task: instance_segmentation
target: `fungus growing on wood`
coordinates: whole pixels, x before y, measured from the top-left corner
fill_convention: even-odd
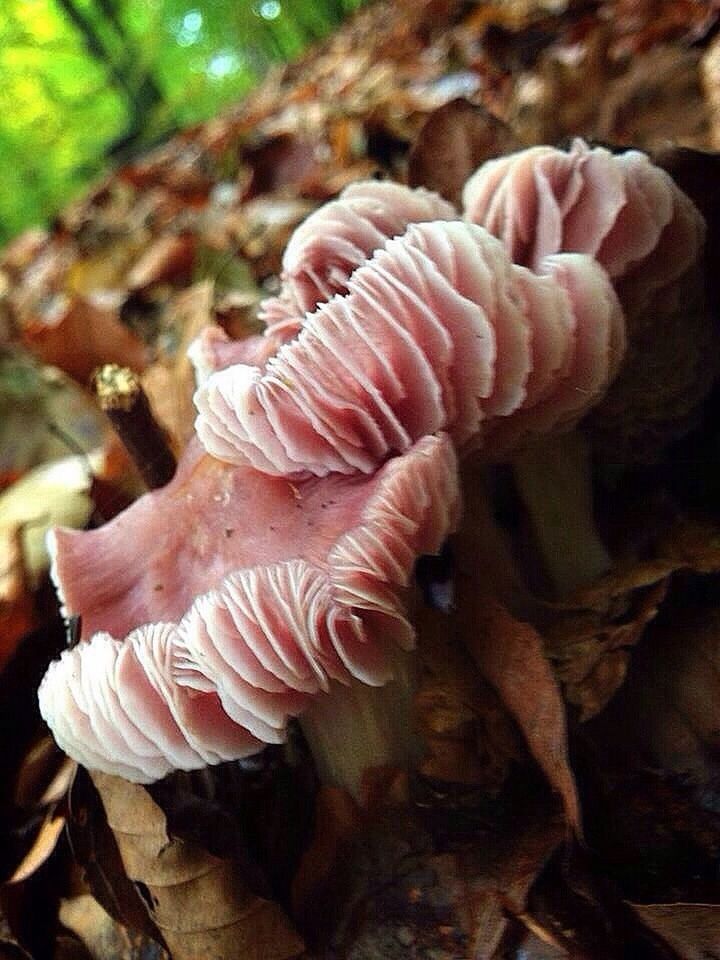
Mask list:
[[[467,223],[438,221],[411,225],[403,237],[391,240],[348,279],[346,295],[338,295],[306,317],[297,338],[283,345],[262,367],[239,364],[214,372],[196,394],[198,435],[210,454],[233,463],[249,462],[262,471],[277,475],[371,472],[390,455],[405,451],[423,435],[446,429],[458,446],[481,443],[503,428],[503,451],[527,433],[570,428],[604,393],[618,369],[625,343],[623,315],[606,273],[591,257],[566,253],[545,259],[540,276],[511,263],[500,241],[481,228]],[[493,441],[488,439],[488,454],[493,457]]]
[[[280,294],[261,303],[260,316],[265,322],[269,333],[286,339],[295,335],[300,328],[304,315],[338,293],[345,293],[350,276],[374,251],[383,247],[388,239],[402,234],[410,223],[440,219],[453,220],[458,216],[453,206],[436,194],[422,188],[412,189],[393,182],[370,180],[348,185],[336,200],[325,204],[303,222],[292,235],[283,257],[282,288]]]
[[[198,443],[190,444],[170,485],[139,498],[129,509],[99,529],[85,532],[58,529],[51,538],[54,576],[66,613],[82,615],[82,641],[50,666],[39,692],[41,711],[62,749],[88,766],[146,783],[176,768],[190,769],[255,753],[265,744],[283,741],[288,718],[299,714],[333,682],[383,685],[391,675],[392,646],[412,647],[414,631],[406,616],[405,594],[417,555],[437,552],[457,521],[458,497],[455,456],[448,438],[424,437],[403,456],[394,458],[373,475],[333,476],[296,483],[262,474],[249,467],[233,467],[204,455]]]

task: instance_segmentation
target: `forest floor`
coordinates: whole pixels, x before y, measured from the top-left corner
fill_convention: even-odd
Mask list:
[[[193,432],[193,372],[184,351],[202,328],[214,322],[238,339],[257,329],[256,304],[276,288],[285,244],[298,222],[352,181],[378,175],[432,188],[454,202],[469,173],[485,160],[525,145],[566,143],[573,136],[650,153],[695,201],[708,221],[707,263],[714,266],[720,228],[720,180],[713,150],[720,149],[720,3],[691,0],[405,0],[371,5],[301,61],[274,72],[243,103],[113,172],[51,225],[22,234],[0,256],[0,876],[0,960],[218,957],[251,960],[334,957],[516,960],[720,957],[720,604],[720,440],[713,360],[702,342],[684,344],[682,325],[661,343],[645,406],[662,403],[665,379],[677,382],[672,435],[650,441],[597,434],[594,481],[597,523],[614,561],[611,572],[560,604],[551,602],[529,525],[506,471],[492,473],[494,523],[543,613],[530,624],[499,607],[469,628],[455,624],[466,644],[447,648],[443,619],[429,611],[418,622],[422,670],[413,721],[427,749],[412,771],[371,770],[360,804],[341,789],[319,784],[300,734],[247,763],[221,766],[204,775],[176,774],[150,789],[91,775],[62,755],[40,720],[35,693],[49,661],[66,645],[66,633],[51,586],[42,536],[51,525],[96,526],[125,508],[144,489],[134,466],[96,405],[89,384],[96,367],[112,361],[138,371],[158,419],[179,453]],[[468,499],[464,529],[477,538],[478,569],[491,576],[494,561],[480,542],[484,508]],[[717,305],[717,279],[709,269],[709,303]]]

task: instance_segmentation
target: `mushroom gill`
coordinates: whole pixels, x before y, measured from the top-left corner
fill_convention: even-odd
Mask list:
[[[283,741],[288,718],[299,714],[334,681],[382,686],[390,677],[391,646],[412,647],[414,631],[406,616],[405,592],[418,554],[437,552],[457,521],[458,499],[455,454],[446,436],[426,437],[373,474],[308,479],[298,483],[266,476],[247,466],[233,467],[205,455],[197,443],[190,445],[171,484],[145,495],[104,527],[84,533],[58,529],[52,538],[53,572],[67,614],[82,614],[82,641],[50,665],[39,691],[40,709],[62,749],[84,764],[140,782],[155,780],[175,768],[190,769],[255,753],[265,744]]]
[[[541,276],[511,263],[500,241],[475,224],[439,221],[411,225],[402,238],[393,239],[353,273],[345,296],[336,296],[306,317],[297,338],[283,345],[262,367],[239,364],[212,373],[196,394],[198,437],[213,456],[235,463],[249,462],[259,470],[276,475],[371,472],[389,456],[404,451],[424,435],[447,429],[457,446],[486,444],[488,457],[503,452],[529,433],[570,428],[604,393],[617,372],[625,347],[624,319],[606,272],[589,255],[561,254],[544,259]],[[504,436],[493,442],[495,430]]]

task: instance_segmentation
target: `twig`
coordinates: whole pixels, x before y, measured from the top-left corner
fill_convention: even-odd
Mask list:
[[[93,383],[101,408],[106,413],[149,489],[154,489],[163,486],[171,480],[176,468],[176,461],[162,427],[155,420],[146,395],[137,377],[130,369],[113,364],[106,364],[94,374]]]

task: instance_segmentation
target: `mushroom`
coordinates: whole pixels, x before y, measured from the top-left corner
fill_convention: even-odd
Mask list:
[[[616,154],[576,138],[567,151],[545,146],[531,148],[486,163],[467,181],[463,194],[466,220],[482,225],[500,238],[513,261],[537,270],[548,256],[572,251],[591,255],[607,270],[626,316],[627,350],[623,365],[611,388],[582,426],[596,448],[617,461],[652,459],[663,446],[687,430],[716,372],[713,326],[707,315],[700,266],[706,224],[697,209],[666,172],[635,149]],[[513,465],[519,489],[529,509],[556,591],[564,595],[608,569],[610,560],[594,529],[590,488],[590,448],[584,435],[575,434],[526,449]]]
[[[607,398],[593,414],[593,433],[617,459],[646,459],[688,427],[688,408],[697,407],[709,388],[713,366],[706,361],[713,352],[712,325],[707,316],[700,265],[706,226],[700,212],[663,169],[653,164],[647,155],[633,149],[616,155],[601,147],[592,148],[576,138],[568,151],[543,146],[529,149],[484,164],[468,181],[464,190],[465,217],[499,236],[514,261],[535,269],[547,255],[573,251],[591,254],[609,272],[627,319],[628,351],[621,374]]]
[[[546,146],[533,147],[483,164],[466,183],[463,193],[465,219],[483,226],[502,240],[513,261],[537,271],[546,256],[571,251],[591,255],[606,269],[614,283],[627,316],[634,317],[653,301],[658,305],[675,283],[697,261],[706,229],[701,214],[665,171],[653,164],[647,155],[633,149],[615,155],[603,147],[590,148],[582,139],[576,137],[568,151]]]
[[[189,768],[244,755],[283,738],[288,718],[305,713],[305,730],[322,755],[340,755],[341,779],[355,788],[370,753],[375,763],[397,758],[408,747],[401,723],[368,733],[367,691],[388,681],[392,666],[387,639],[404,649],[413,643],[404,594],[417,554],[437,551],[456,521],[458,496],[454,446],[499,460],[545,432],[569,432],[602,398],[618,372],[626,347],[625,319],[612,281],[624,297],[623,278],[634,278],[648,303],[662,286],[656,253],[698,225],[686,202],[657,188],[657,212],[639,201],[659,184],[641,161],[628,157],[621,177],[610,154],[574,145],[577,162],[536,150],[541,190],[533,195],[534,168],[523,161],[518,187],[527,196],[516,234],[508,227],[502,241],[477,224],[450,220],[452,209],[439,198],[386,184],[362,184],[310,217],[287,248],[283,294],[264,309],[269,334],[236,345],[215,328],[195,345],[195,360],[206,378],[196,393],[198,442],[188,448],[175,479],[99,530],[81,534],[59,530],[52,539],[55,574],[67,613],[82,613],[84,641],[51,666],[39,694],[43,714],[68,752],[96,767],[141,780],[154,779],[176,766]],[[655,224],[656,248],[634,236],[636,224]],[[338,747],[337,737],[368,741],[365,751]],[[500,192],[507,167],[499,166],[491,179]],[[638,189],[623,207],[622,190],[632,182]],[[584,247],[580,253],[564,250],[565,236]],[[513,263],[505,244],[533,268]],[[553,215],[534,218],[543,202]],[[142,565],[133,564],[129,551],[142,555]],[[333,723],[316,722],[329,711]]]
[[[171,483],[146,495],[101,529],[84,532],[57,529],[50,538],[54,578],[67,615],[82,615],[82,641],[51,664],[39,690],[40,710],[62,748],[85,765],[143,783],[156,779],[176,768],[191,769],[257,752],[264,744],[282,742],[288,718],[302,713],[316,697],[330,697],[334,684],[381,686],[391,677],[393,643],[406,650],[413,645],[413,629],[407,618],[406,593],[417,555],[438,551],[457,521],[458,495],[455,456],[448,437],[429,435],[371,475],[315,477],[296,483],[262,474],[248,466],[230,466],[206,455],[195,440],[189,446]],[[356,770],[345,773],[356,784],[372,750],[374,762],[391,762],[405,746],[381,740],[367,745],[364,727],[355,722]],[[361,695],[345,696],[347,712],[368,708]],[[337,726],[345,732],[354,726],[347,715]],[[345,742],[335,752],[353,754],[353,744]]]
[[[457,218],[457,211],[439,195],[423,188],[412,189],[393,182],[371,180],[354,183],[345,188],[336,200],[324,205],[306,219],[294,232],[283,256],[282,287],[280,295],[263,301],[258,315],[266,324],[268,335],[286,339],[295,335],[301,327],[303,316],[337,293],[345,293],[349,277],[374,251],[383,247],[389,238],[402,234],[410,223],[440,219],[451,220]]]
[[[477,225],[441,221],[411,225],[403,237],[392,239],[348,279],[346,295],[338,295],[307,316],[297,337],[284,345],[262,365],[237,364],[212,373],[196,394],[198,436],[211,455],[233,463],[250,463],[259,470],[276,475],[371,472],[389,456],[406,450],[422,436],[446,429],[459,447],[486,445],[489,456],[506,451],[528,434],[571,428],[604,393],[617,372],[625,347],[624,319],[606,272],[590,256],[560,253],[541,262],[542,276],[511,263],[501,242]]]

